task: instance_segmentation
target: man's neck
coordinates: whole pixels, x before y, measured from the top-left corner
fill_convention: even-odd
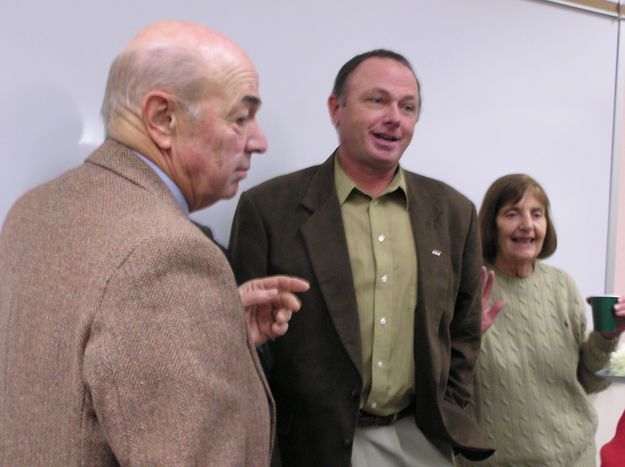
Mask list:
[[[148,134],[141,118],[132,113],[128,112],[123,115],[117,115],[107,126],[107,135],[139,153],[156,165],[178,188],[181,191],[190,210],[197,209],[192,204],[188,185],[183,185],[184,179],[180,177],[176,177],[176,171],[174,166],[172,166],[173,160],[168,153],[158,147]]]
[[[339,149],[338,162],[345,173],[359,188],[373,197],[376,197],[383,193],[393,180],[398,168],[398,164],[387,169],[382,167],[377,167],[354,163],[350,162],[340,156],[340,151]]]
[[[123,115],[119,115],[107,125],[107,132],[108,136],[133,149],[140,153],[153,162],[171,178],[166,162],[165,156],[148,135],[146,131],[142,120],[136,115],[129,113]]]

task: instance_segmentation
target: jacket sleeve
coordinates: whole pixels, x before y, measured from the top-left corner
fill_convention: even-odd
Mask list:
[[[268,276],[268,240],[267,233],[260,215],[253,202],[251,197],[244,191],[240,197],[234,217],[229,241],[228,258],[233,269],[238,284],[254,278]],[[273,355],[269,344],[264,344],[256,349],[265,375],[269,378],[273,362]]]
[[[449,376],[445,399],[463,408],[468,404],[472,396],[473,390],[473,378],[481,343],[481,278],[480,271],[482,263],[482,257],[475,209],[472,205],[469,229],[465,240],[462,257],[461,271],[453,318],[450,326],[451,340],[451,358]]]
[[[252,445],[258,459],[268,459],[271,433],[268,400],[249,343],[243,314],[233,276],[223,255],[198,233],[191,242],[183,236],[147,239],[130,253],[111,274],[98,308],[84,353],[83,376],[93,402],[93,411],[118,462],[122,465],[247,465]]]
[[[269,256],[268,245],[268,235],[259,212],[254,204],[253,199],[247,192],[242,192],[235,213],[231,230],[228,253],[229,259],[239,284],[253,278],[262,277],[269,274],[268,267]]]

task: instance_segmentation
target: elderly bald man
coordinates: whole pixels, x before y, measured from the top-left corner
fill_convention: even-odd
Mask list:
[[[10,211],[0,235],[0,465],[166,465],[261,466],[269,464],[275,408],[253,347],[286,332],[291,313],[301,305],[294,293],[305,291],[309,284],[295,277],[279,276],[250,281],[238,288],[223,253],[188,218],[188,213],[234,195],[249,168],[252,153],[264,153],[267,143],[255,117],[260,105],[257,71],[245,53],[227,38],[200,25],[166,20],[145,28],[112,63],[103,108],[108,138],[83,164],[22,196]]]

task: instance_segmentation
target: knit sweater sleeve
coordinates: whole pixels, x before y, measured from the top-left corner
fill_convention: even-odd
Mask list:
[[[578,341],[580,358],[578,363],[577,378],[587,393],[600,392],[609,386],[609,381],[594,374],[605,366],[609,360],[610,354],[616,347],[618,339],[609,339],[605,338],[600,334],[594,331],[587,333],[586,326],[586,309],[580,292],[571,277],[565,273],[567,283],[570,311],[580,323],[579,330],[576,338]]]

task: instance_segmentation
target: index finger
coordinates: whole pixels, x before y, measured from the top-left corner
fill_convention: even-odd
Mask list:
[[[297,292],[304,292],[308,290],[310,286],[308,281],[300,277],[283,275],[276,275],[272,276],[268,276],[261,279],[262,283],[265,288],[274,288],[280,291]]]

